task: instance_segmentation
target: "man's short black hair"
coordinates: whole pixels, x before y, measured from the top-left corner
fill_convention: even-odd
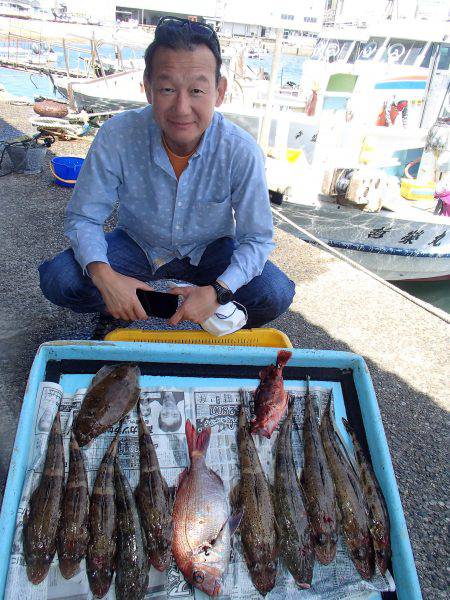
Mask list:
[[[191,51],[195,50],[197,46],[204,45],[208,47],[214,55],[216,62],[216,74],[215,72],[216,85],[218,85],[221,75],[220,71],[221,69],[222,61],[219,41],[213,29],[208,36],[209,26],[190,22],[186,20],[178,19],[174,19],[173,26],[170,21],[161,23],[167,18],[163,17],[155,32],[155,37],[153,41],[147,48],[145,52],[145,65],[144,78],[151,82],[152,70],[152,63],[155,52],[159,47],[163,47],[175,50],[187,50]]]

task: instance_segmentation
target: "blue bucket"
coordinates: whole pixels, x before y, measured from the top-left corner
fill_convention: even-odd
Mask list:
[[[84,161],[84,158],[72,157],[56,157],[51,160],[50,169],[57,184],[66,187],[74,187],[82,165]]]

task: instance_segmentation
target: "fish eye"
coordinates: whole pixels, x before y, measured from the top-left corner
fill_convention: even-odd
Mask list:
[[[338,537],[337,533],[333,531],[330,535],[330,538],[332,543],[336,543],[338,538]]]
[[[354,552],[354,556],[357,558],[361,559],[361,560],[366,558],[366,549],[362,547],[358,547]]]
[[[270,571],[274,571],[276,568],[276,563],[271,561],[267,565],[267,569]]]
[[[318,545],[322,546],[326,544],[327,540],[327,536],[323,533],[321,533],[316,537]]]
[[[204,580],[204,576],[203,572],[199,571],[194,571],[193,574],[193,579],[195,583],[202,583]]]

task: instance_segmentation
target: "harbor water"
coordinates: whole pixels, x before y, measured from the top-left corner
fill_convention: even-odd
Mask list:
[[[53,86],[48,77],[44,75],[0,67],[0,82],[8,92],[14,95],[25,97],[31,101],[37,96],[60,97],[59,93],[54,91]],[[410,294],[443,310],[450,314],[450,281],[433,281],[431,282],[399,282],[395,284]],[[282,66],[280,70],[280,84],[291,81],[297,84],[300,80],[303,57],[283,55]],[[258,58],[249,58],[247,62],[248,66],[256,71],[261,66],[266,72],[270,72],[271,62],[271,55],[264,55]],[[71,57],[72,64],[76,58]]]

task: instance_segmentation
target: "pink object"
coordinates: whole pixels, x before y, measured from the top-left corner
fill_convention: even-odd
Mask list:
[[[441,200],[442,204],[442,210],[441,215],[444,216],[450,217],[450,190],[445,190],[439,193],[435,193],[435,197]]]

